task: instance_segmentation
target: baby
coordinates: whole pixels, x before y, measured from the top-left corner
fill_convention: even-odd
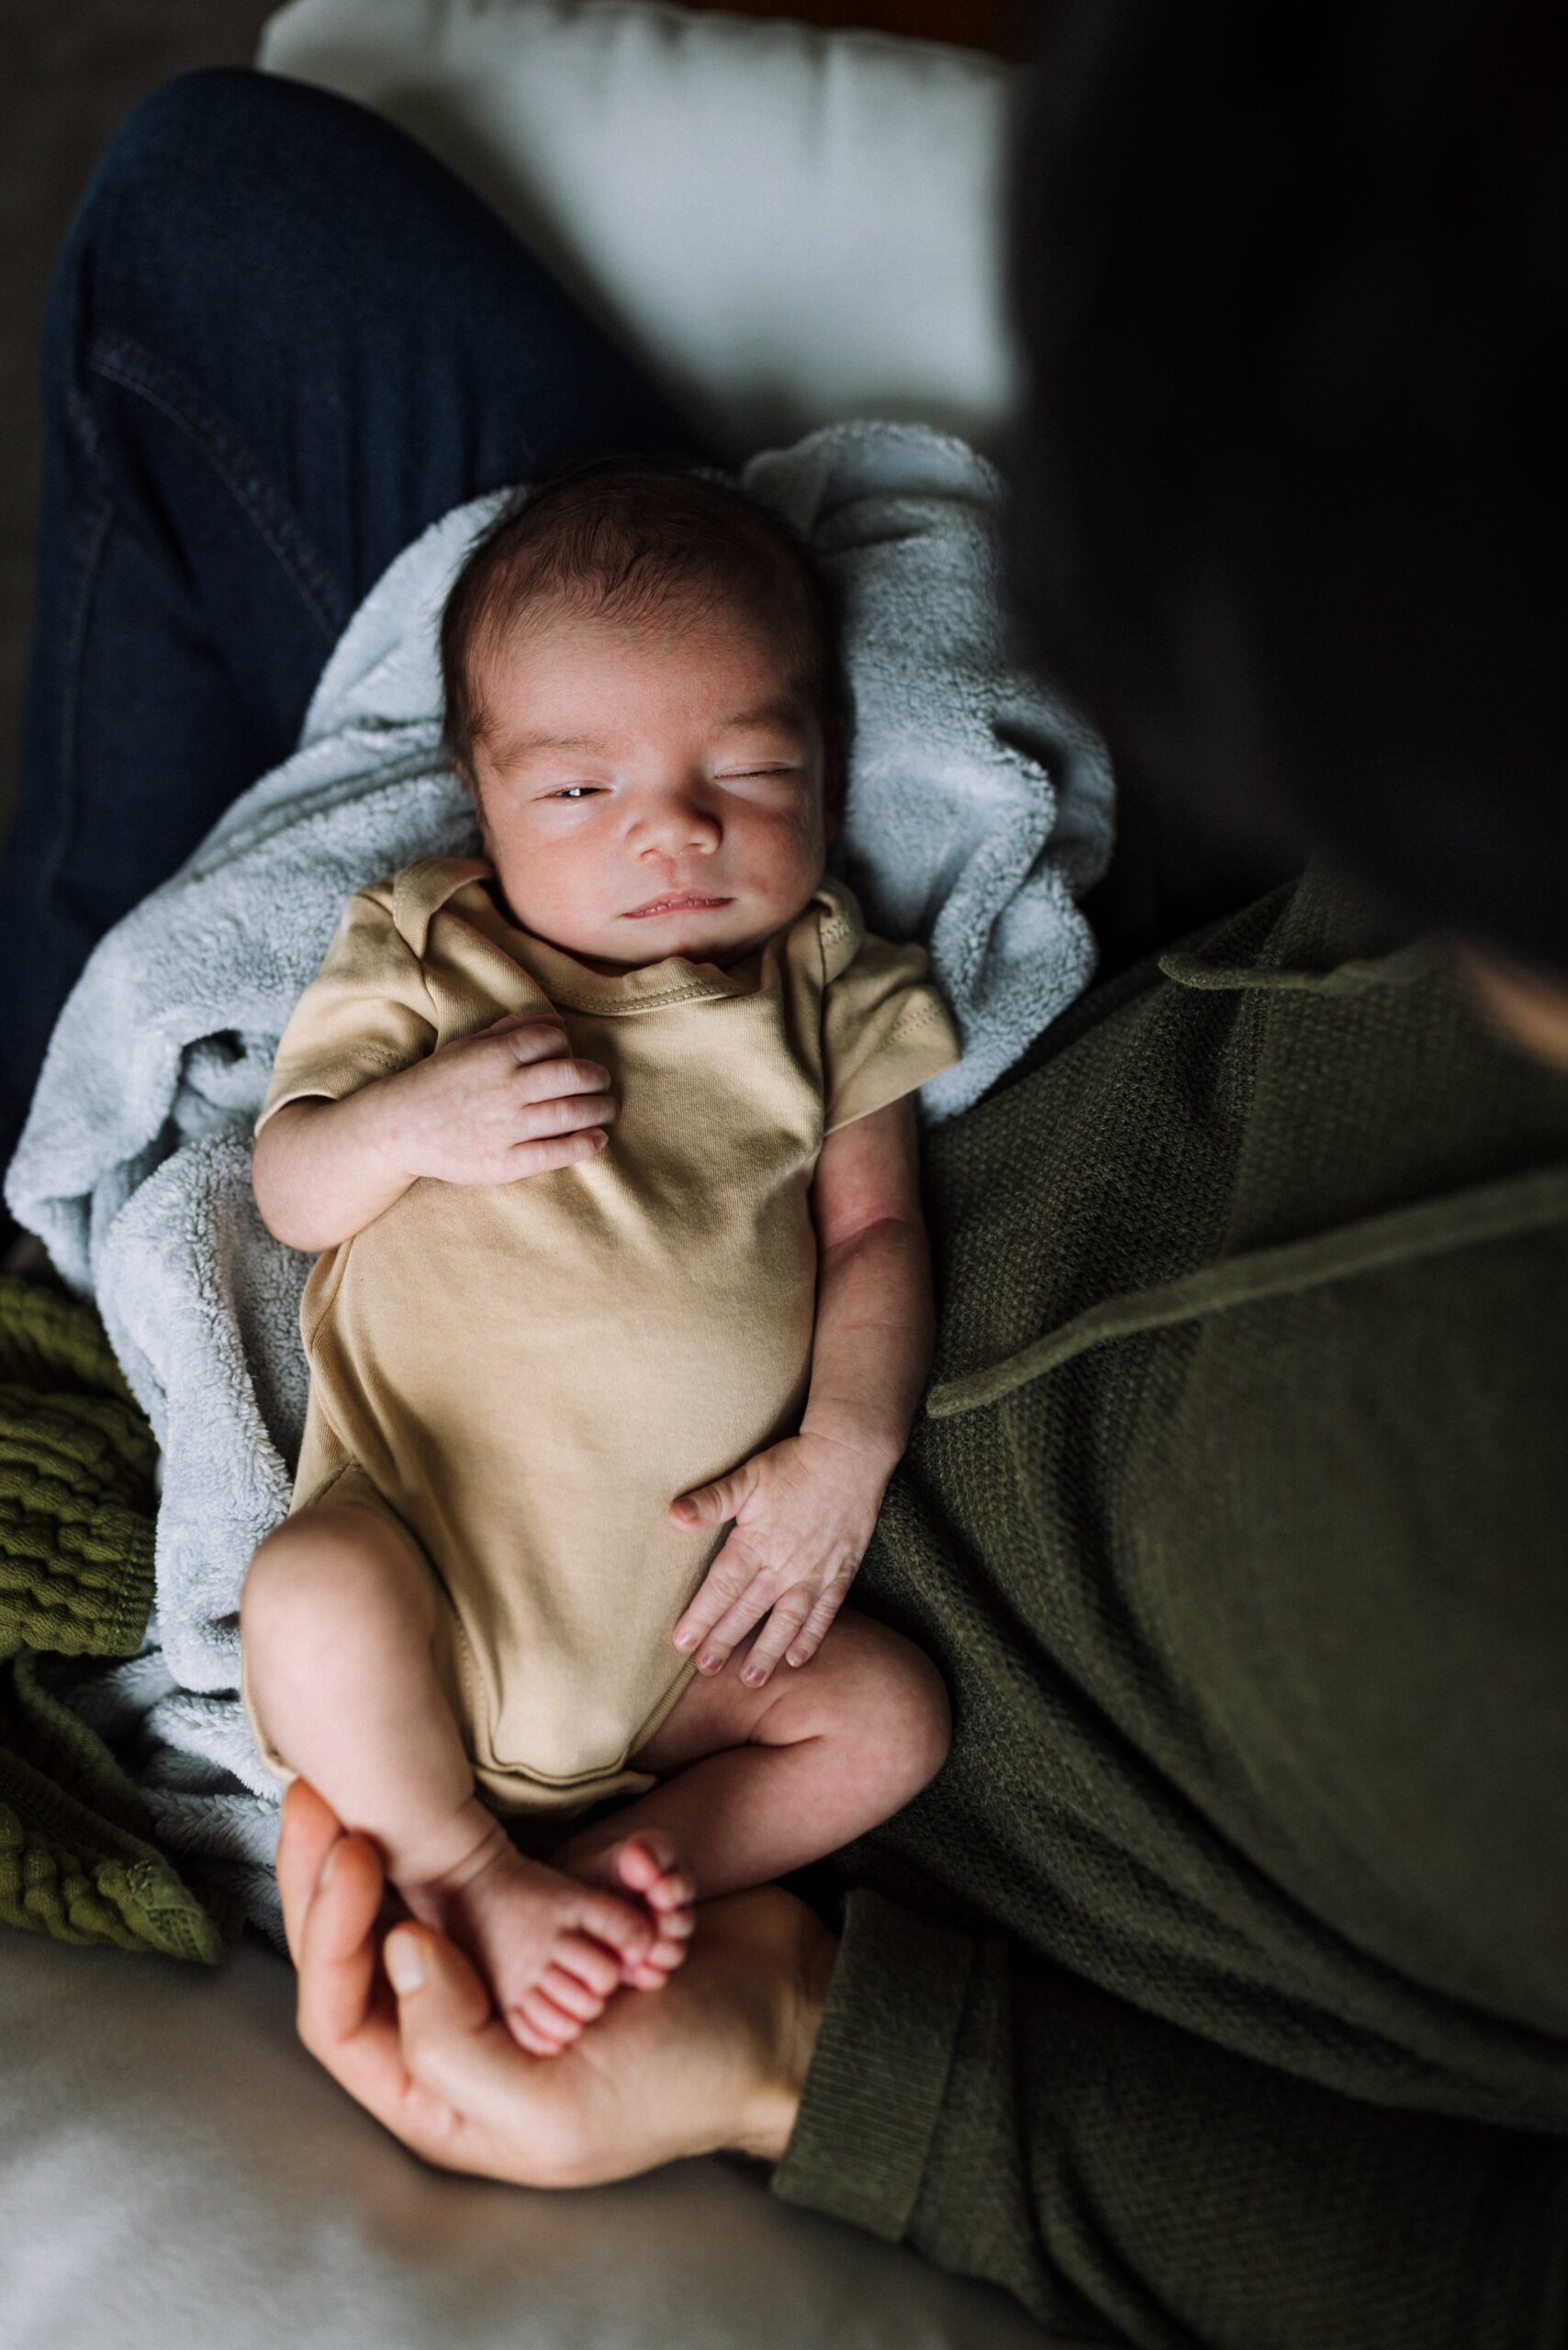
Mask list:
[[[575,2040],[621,1986],[655,1989],[683,1957],[696,1901],[781,1875],[871,1830],[926,1784],[947,1751],[946,1695],[932,1663],[900,1635],[843,1606],[907,1435],[931,1356],[933,1318],[912,1095],[958,1055],[923,952],[868,936],[851,892],[823,873],[841,796],[839,704],[829,610],[803,550],[763,509],[704,473],[612,458],[560,474],[507,515],[468,557],[442,622],[449,750],[476,804],[487,861],[426,860],[357,893],[283,1038],[255,1145],[254,1194],[272,1232],[318,1257],[301,1310],[312,1382],[292,1512],[253,1559],[241,1608],[244,1698],[269,1768],[311,1781],[349,1827],[375,1838],[407,1908],[468,1948],[518,2042],[543,2057]]]

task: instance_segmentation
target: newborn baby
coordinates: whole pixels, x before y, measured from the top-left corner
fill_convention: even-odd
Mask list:
[[[270,1769],[310,1780],[348,1826],[374,1837],[407,1907],[468,1948],[520,2044],[543,2057],[575,2039],[621,1986],[655,1989],[683,1957],[697,1900],[771,1879],[836,1849],[900,1809],[939,1767],[947,1745],[946,1695],[933,1665],[901,1636],[844,1606],[929,1366],[933,1318],[912,1095],[958,1055],[922,950],[868,937],[850,891],[823,873],[841,790],[837,671],[823,589],[786,528],[729,487],[686,468],[610,458],[546,482],[472,552],[442,623],[449,748],[477,807],[486,861],[427,860],[357,893],[283,1038],[255,1145],[254,1193],[270,1230],[318,1257],[301,1310],[311,1390],[292,1512],[252,1561],[241,1610],[244,1698]]]

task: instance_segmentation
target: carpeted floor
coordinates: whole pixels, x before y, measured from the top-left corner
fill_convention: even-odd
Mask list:
[[[138,95],[176,73],[201,65],[249,62],[274,0],[0,0],[0,830],[9,822],[19,728],[28,620],[39,436],[36,384],[39,342],[50,263],[80,192],[113,125]],[[718,0],[736,12],[792,17],[824,24],[857,24],[1010,51],[1021,34],[1018,0]]]

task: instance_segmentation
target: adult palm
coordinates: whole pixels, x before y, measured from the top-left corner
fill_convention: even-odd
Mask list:
[[[463,1953],[431,1927],[384,1919],[385,1874],[372,1841],[349,1833],[310,1785],[296,1780],[286,1794],[276,1863],[289,1946],[299,1974],[297,2024],[303,2042],[342,2086],[417,2154],[441,2167],[535,2187],[586,2186],[632,2175],[665,2162],[728,2148],[776,2159],[787,2143],[823,2006],[836,1943],[808,1908],[775,1886],[704,1904],[689,1959],[662,1992],[621,1992],[599,2020],[565,2053],[548,2059],[528,2055],[507,2033],[478,1975]]]

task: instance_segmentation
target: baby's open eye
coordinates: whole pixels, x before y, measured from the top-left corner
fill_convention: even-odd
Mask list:
[[[597,790],[599,787],[579,786],[565,787],[544,796],[570,800],[574,800],[583,798]]]

